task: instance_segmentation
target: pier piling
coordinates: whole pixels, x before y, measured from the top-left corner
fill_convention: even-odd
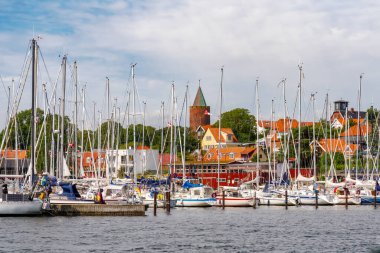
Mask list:
[[[345,193],[345,208],[348,209],[348,188],[345,187],[344,189]]]
[[[377,206],[377,186],[375,186],[374,194],[375,192],[374,199],[374,207],[376,210]]]
[[[222,194],[222,208],[224,211],[225,207],[225,192],[223,189]]]
[[[170,213],[170,191],[167,191],[166,194],[166,209],[167,213]]]
[[[316,189],[315,194],[316,197],[315,202],[315,208],[318,209],[318,192]]]
[[[254,191],[253,202],[253,209],[256,209],[256,190]]]
[[[287,211],[288,208],[288,192],[286,188],[285,193],[285,207]]]
[[[157,214],[157,192],[154,192],[154,201],[153,205],[154,209],[154,216],[158,215]]]

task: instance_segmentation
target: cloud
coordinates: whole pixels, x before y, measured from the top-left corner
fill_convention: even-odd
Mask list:
[[[124,94],[128,83],[130,64],[137,62],[136,77],[142,99],[147,100],[153,118],[157,116],[161,100],[167,101],[170,94],[170,83],[175,80],[177,95],[182,99],[186,84],[190,82],[190,102],[194,98],[199,78],[207,101],[211,106],[213,114],[217,115],[218,93],[220,78],[220,66],[225,65],[223,110],[228,110],[237,107],[253,109],[255,77],[260,76],[260,98],[263,118],[269,118],[271,100],[275,99],[276,115],[280,116],[282,111],[281,92],[277,85],[281,78],[286,77],[289,111],[293,111],[298,82],[298,64],[303,61],[305,74],[303,98],[304,108],[308,107],[310,93],[317,91],[317,105],[321,115],[325,93],[329,91],[331,100],[343,98],[349,100],[351,106],[355,106],[360,72],[366,73],[363,83],[363,106],[368,107],[372,103],[378,108],[377,99],[372,95],[380,92],[377,83],[379,76],[376,66],[379,60],[380,51],[377,45],[379,40],[379,24],[377,20],[379,3],[371,1],[302,1],[188,1],[90,1],[41,4],[29,12],[3,14],[8,18],[8,25],[18,24],[14,32],[7,29],[0,33],[1,48],[0,73],[4,76],[16,75],[21,66],[26,44],[32,35],[30,31],[31,23],[36,22],[43,38],[40,44],[49,67],[50,74],[54,76],[59,70],[59,56],[68,53],[70,62],[78,59],[81,83],[87,83],[89,100],[104,100],[105,77],[110,76],[112,97]],[[11,21],[18,18],[26,21]],[[311,120],[310,113],[305,116]],[[12,6],[7,11],[15,10]],[[32,18],[37,13],[39,18]]]

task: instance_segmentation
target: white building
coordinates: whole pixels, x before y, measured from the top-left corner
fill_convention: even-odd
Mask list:
[[[110,169],[111,175],[115,178],[118,174],[119,170],[124,170],[127,175],[131,175],[134,170],[133,166],[135,165],[137,174],[142,174],[148,171],[157,171],[159,164],[159,154],[158,150],[148,149],[137,149],[135,155],[133,149],[121,149],[117,150],[111,150],[108,152],[109,160],[109,164],[107,164]]]

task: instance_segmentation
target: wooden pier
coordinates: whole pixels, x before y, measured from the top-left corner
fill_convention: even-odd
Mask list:
[[[142,204],[127,205],[111,204],[52,204],[51,209],[49,213],[56,216],[145,216],[145,212],[148,207]]]

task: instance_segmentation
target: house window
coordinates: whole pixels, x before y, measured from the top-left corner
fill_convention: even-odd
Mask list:
[[[232,141],[232,136],[233,135],[229,134],[227,136],[228,141]]]
[[[239,182],[239,178],[235,178],[234,181],[235,183]]]
[[[122,164],[126,164],[126,155],[122,155],[121,158],[121,162]]]
[[[206,141],[211,141],[211,136],[206,136]]]
[[[218,179],[217,177],[217,181],[222,182],[226,182],[226,178],[220,178]]]
[[[234,153],[230,153],[229,156],[230,159],[234,159]]]
[[[209,153],[207,156],[208,159],[211,159],[213,155],[212,153]]]
[[[91,157],[87,157],[86,160],[87,163],[90,163],[91,161]]]

